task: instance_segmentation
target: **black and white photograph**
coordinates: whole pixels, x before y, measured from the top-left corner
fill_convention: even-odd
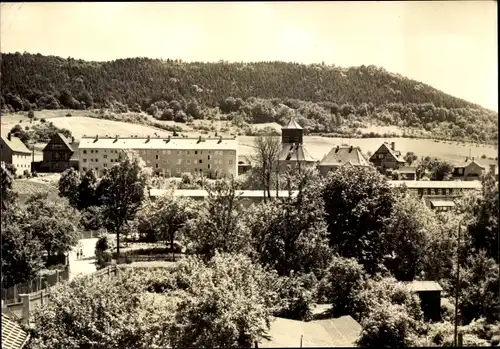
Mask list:
[[[498,142],[498,52],[497,1],[407,1],[1,2],[0,13],[1,308],[1,347],[5,349],[80,349],[418,347],[500,347],[500,320]]]

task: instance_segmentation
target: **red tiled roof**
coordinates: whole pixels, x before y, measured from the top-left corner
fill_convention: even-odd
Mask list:
[[[23,330],[19,324],[12,320],[6,315],[2,313],[2,328],[1,332],[2,336],[1,343],[3,349],[19,349],[23,348],[29,338],[29,334]]]

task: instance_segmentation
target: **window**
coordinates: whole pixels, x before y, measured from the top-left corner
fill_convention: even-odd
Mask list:
[[[90,150],[90,153],[94,153],[94,150]]]
[[[187,161],[187,165],[190,165],[191,164],[191,160],[188,159]]]
[[[211,160],[211,155],[208,155],[208,160]]]
[[[162,154],[166,154],[166,150],[162,150]]]
[[[98,150],[95,150],[95,153],[98,153]]]
[[[181,151],[179,149],[177,152],[177,155],[181,155]]]
[[[182,159],[178,159],[177,162],[178,166],[179,165],[182,163]]]
[[[178,173],[180,173],[180,168],[176,168],[176,173],[180,174]]]
[[[82,168],[83,171],[87,171],[87,168],[85,167]]]
[[[202,160],[200,158],[199,161],[200,165],[202,162]]]
[[[83,162],[86,163],[87,161],[86,157],[85,159],[84,157]]]
[[[98,162],[98,158],[97,159],[96,157],[95,162]]]
[[[171,150],[167,150],[167,154],[170,155],[171,154]]]
[[[83,154],[87,154],[87,150],[83,150]]]
[[[159,159],[159,155],[157,155],[155,157],[157,161]]]
[[[90,162],[93,162],[95,160],[92,158],[91,157]]]
[[[156,162],[155,167],[155,168],[159,168],[159,166]]]
[[[104,155],[103,158],[106,159],[107,159],[107,155]]]
[[[107,167],[107,163],[104,163],[103,166],[104,167],[106,168]]]
[[[186,155],[190,155],[190,151],[186,151]]]
[[[229,165],[232,165],[233,163],[233,161],[231,160],[229,160]]]
[[[209,163],[208,165],[208,169],[211,169],[211,165]]]
[[[199,152],[195,150],[194,152],[196,156],[198,153]]]

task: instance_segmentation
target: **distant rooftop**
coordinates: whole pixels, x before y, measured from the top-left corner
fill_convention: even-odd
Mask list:
[[[296,122],[295,118],[292,117],[289,122],[286,126],[282,127],[282,129],[298,129],[302,130],[303,128]]]
[[[390,185],[394,187],[405,185],[411,189],[425,189],[429,188],[434,189],[444,188],[449,189],[481,189],[482,185],[481,181],[476,180],[466,181],[425,181],[403,180],[393,180],[389,181]]]
[[[340,166],[344,164],[349,163],[354,166],[369,166],[368,161],[364,157],[359,147],[347,146],[337,146],[332,148],[328,154],[320,161],[319,166]]]
[[[413,281],[406,284],[406,285],[410,291],[418,292],[427,291],[441,291],[443,290],[441,286],[437,282],[433,281]]]
[[[236,137],[227,138],[219,137],[210,138],[204,137],[165,137],[161,138],[157,137],[153,138],[137,137],[83,137],[80,142],[79,149],[167,149],[176,150],[180,149],[193,150],[203,150],[207,149],[216,150],[236,150],[238,142]]]

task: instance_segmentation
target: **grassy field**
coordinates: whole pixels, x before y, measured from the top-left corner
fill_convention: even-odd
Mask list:
[[[34,194],[47,192],[50,199],[58,198],[58,188],[57,184],[60,176],[59,174],[53,174],[43,177],[37,177],[29,179],[17,179],[13,181],[13,190],[18,194],[19,200],[22,204],[29,196]]]
[[[494,146],[461,143],[446,141],[436,141],[428,139],[391,138],[332,138],[316,136],[304,136],[304,142],[311,155],[320,161],[333,146],[345,144],[359,146],[364,154],[375,152],[383,141],[396,141],[396,148],[404,154],[410,151],[414,152],[417,156],[429,156],[451,161],[459,161],[470,155],[479,158],[484,155],[496,164],[494,160],[498,155],[498,147]],[[92,111],[58,110],[35,111],[35,115],[38,119],[43,118],[54,123],[57,127],[69,129],[77,140],[84,135],[91,136],[98,134],[102,136],[113,136],[117,134],[124,136],[136,135],[141,136],[153,135],[166,136],[172,133],[154,127],[123,122],[99,119],[85,116],[93,113]],[[183,127],[181,134],[192,136],[198,136],[202,131],[193,129],[200,126],[213,127],[216,131],[209,131],[209,135],[213,135],[217,130],[221,135],[223,129],[226,135],[233,134],[238,131],[226,121],[219,121],[197,120],[191,125],[180,124],[172,121],[162,121],[161,123],[167,125],[177,125]],[[21,125],[30,125],[26,113],[3,114],[1,120],[2,134],[6,134],[10,128],[21,121]],[[251,154],[253,142],[254,137],[246,136],[239,136],[239,154]],[[369,126],[363,132],[398,132],[397,127],[383,126]],[[258,128],[271,127],[277,129],[281,127],[275,123],[252,125],[252,127]],[[44,145],[39,143],[36,150],[41,150]],[[65,116],[69,111],[73,117]]]

